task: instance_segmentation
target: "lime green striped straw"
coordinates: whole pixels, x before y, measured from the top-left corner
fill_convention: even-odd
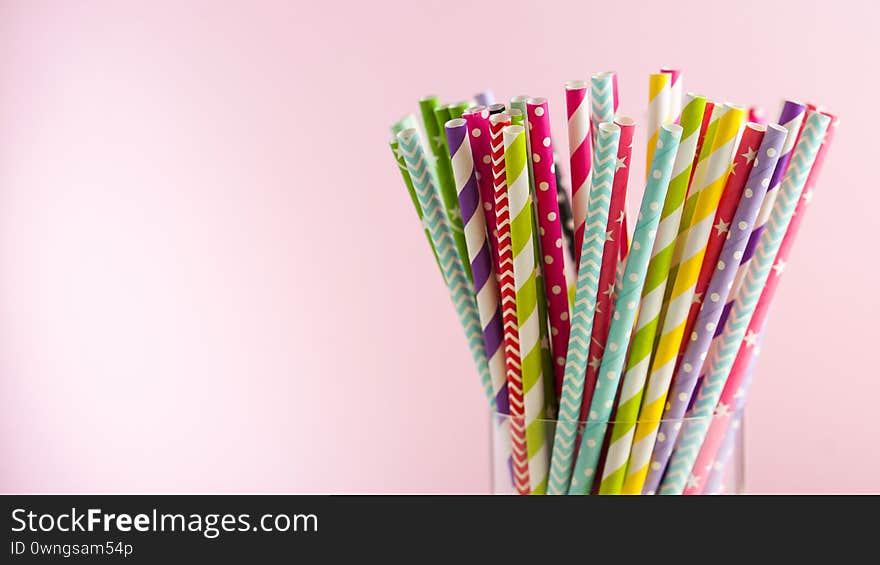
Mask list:
[[[520,346],[522,382],[525,401],[526,440],[531,494],[546,494],[549,457],[545,426],[546,417],[537,297],[537,284],[534,248],[532,237],[532,207],[528,183],[526,142],[525,129],[518,125],[504,127],[503,134],[511,223],[511,243],[513,250],[514,273]]]
[[[627,461],[629,457],[633,434],[647,376],[674,247],[706,102],[704,97],[688,94],[681,120],[682,136],[673,166],[672,176],[666,196],[640,301],[638,319],[632,339],[624,377],[600,487],[600,494],[619,494],[623,483]]]

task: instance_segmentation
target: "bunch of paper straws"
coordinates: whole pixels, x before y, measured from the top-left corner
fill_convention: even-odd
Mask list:
[[[420,100],[423,132],[412,114],[394,125],[391,147],[457,311],[491,409],[509,415],[510,461],[516,492],[523,494],[697,494],[715,492],[732,436],[744,404],[769,307],[809,203],[838,119],[814,106],[785,101],[777,122],[763,126],[747,109],[682,92],[682,73],[664,68],[649,78],[646,185],[634,231],[628,232],[625,205],[635,121],[617,114],[617,75],[607,72],[565,85],[572,195],[569,202],[551,137],[547,99],[516,96],[509,105],[493,104],[490,93],[479,94],[476,101],[439,106],[436,96]],[[556,418],[555,434],[542,434],[540,424]]]

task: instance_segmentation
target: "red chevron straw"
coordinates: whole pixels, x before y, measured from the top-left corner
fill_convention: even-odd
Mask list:
[[[530,489],[525,427],[525,417],[519,341],[513,259],[510,231],[510,214],[506,176],[502,130],[512,122],[508,113],[500,113],[490,116],[489,125],[496,226],[497,232],[498,263],[495,269],[499,284],[503,324],[504,347],[508,387],[514,485],[516,492],[524,495],[530,493]]]

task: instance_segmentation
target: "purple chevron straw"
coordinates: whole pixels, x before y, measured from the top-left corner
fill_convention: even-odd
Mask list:
[[[724,303],[737,272],[732,266],[738,264],[748,243],[750,231],[756,220],[780,158],[780,152],[787,138],[787,129],[774,124],[767,127],[751,169],[717,264],[698,314],[690,340],[676,372],[658,433],[647,476],[642,493],[656,492],[673,449],[680,427],[680,419],[684,417],[702,367],[714,337],[714,331],[721,317]]]

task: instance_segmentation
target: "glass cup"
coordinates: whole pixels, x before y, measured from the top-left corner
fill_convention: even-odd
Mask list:
[[[709,425],[717,418],[723,417],[729,420],[725,426],[726,431],[718,446],[714,459],[700,474],[700,494],[742,494],[745,490],[744,481],[745,475],[742,412],[733,414],[703,418]],[[491,493],[496,494],[516,494],[513,471],[511,429],[512,417],[506,414],[491,413],[490,433]],[[539,452],[546,456],[548,469],[557,424],[557,420],[538,420],[529,425],[528,437],[543,438],[544,448]],[[596,476],[601,477],[609,436],[616,422],[610,421],[579,422],[576,445],[580,445],[580,438],[585,428],[592,426],[604,426],[605,440]],[[697,418],[687,417],[676,420],[663,420],[658,424],[680,428],[691,423],[699,423]],[[600,481],[594,480],[591,494],[597,494]]]

